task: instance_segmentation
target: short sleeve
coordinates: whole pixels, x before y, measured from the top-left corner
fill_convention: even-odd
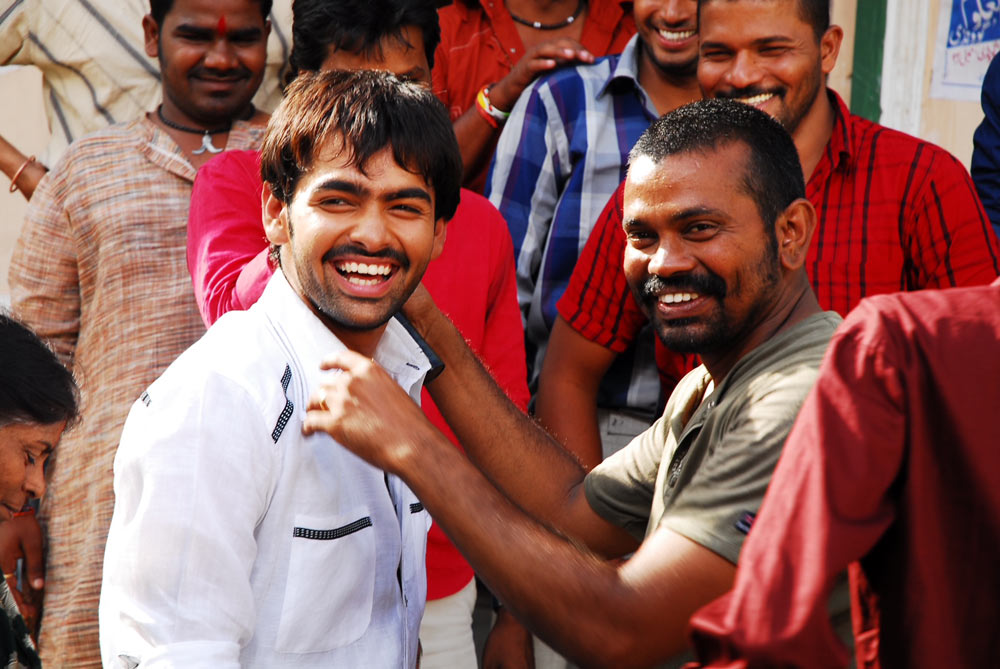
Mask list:
[[[648,429],[634,438],[628,446],[610,456],[590,472],[584,480],[584,491],[588,502],[595,512],[609,522],[624,529],[640,542],[646,534],[657,477],[667,439],[669,423],[666,417],[661,417]]]
[[[626,240],[622,227],[624,182],[615,192],[601,213],[574,268],[567,288],[557,305],[559,313],[570,326],[587,339],[618,353],[624,353],[635,340],[647,320],[632,295],[624,275],[623,264]]]
[[[247,309],[259,298],[273,271],[268,262],[269,245],[262,226],[261,181],[257,151],[229,151],[211,160],[200,169],[193,186],[188,222],[187,259],[196,300],[204,322],[208,327],[227,311]]]

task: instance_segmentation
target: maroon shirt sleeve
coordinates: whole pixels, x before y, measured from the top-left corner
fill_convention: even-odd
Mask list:
[[[273,271],[267,260],[269,245],[262,227],[261,192],[262,184],[259,165],[259,154],[254,151],[229,151],[214,158],[201,167],[193,187],[188,223],[187,260],[197,303],[205,325],[209,326],[227,311],[247,309],[259,298]]]
[[[896,511],[887,493],[901,465],[905,434],[902,377],[890,343],[879,326],[880,316],[864,302],[835,333],[813,391],[807,399],[790,434],[760,510],[742,550],[734,590],[697,612],[691,621],[693,641],[701,663],[711,667],[805,666],[810,667],[844,667],[848,654],[834,634],[826,604],[838,573],[869,550],[892,522]]]

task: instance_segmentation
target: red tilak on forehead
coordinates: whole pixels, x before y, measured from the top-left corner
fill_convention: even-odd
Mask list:
[[[227,25],[225,15],[222,15],[219,20],[217,26],[217,35],[221,38],[225,37],[227,30]]]

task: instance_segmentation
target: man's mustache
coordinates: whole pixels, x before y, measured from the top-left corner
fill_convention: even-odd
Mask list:
[[[640,286],[640,295],[644,301],[656,302],[661,294],[668,292],[691,293],[722,299],[726,296],[727,288],[725,281],[718,275],[711,273],[703,274],[688,274],[664,278],[656,275],[649,276]]]
[[[331,249],[322,257],[323,263],[332,262],[339,256],[359,256],[377,259],[385,259],[392,260],[399,264],[403,269],[408,269],[410,265],[408,257],[400,251],[389,248],[383,249],[373,253],[364,248],[357,245],[349,244],[345,244]]]

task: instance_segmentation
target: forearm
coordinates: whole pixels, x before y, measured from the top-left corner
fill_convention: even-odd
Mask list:
[[[464,171],[464,181],[480,173],[488,163],[493,154],[500,130],[490,125],[473,106],[468,109],[452,124],[461,152]]]
[[[585,338],[559,317],[554,325],[540,375],[536,404],[536,415],[540,423],[571,451],[588,470],[602,462],[603,452],[597,414],[597,395],[602,378],[615,359],[616,353]]]
[[[11,181],[23,195],[26,199],[30,199],[38,183],[48,170],[37,160],[32,160],[0,136],[0,169]]]
[[[668,634],[659,628],[670,613],[651,614],[649,605],[665,594],[630,576],[627,566],[620,568],[586,551],[532,519],[491,486],[477,470],[444,442],[423,443],[415,450],[421,456],[398,471],[486,583],[520,621],[562,653],[582,664],[605,666],[646,666],[682,648],[684,623],[680,620]],[[449,480],[449,487],[440,486],[441,478]],[[669,638],[669,647],[661,645]]]
[[[554,523],[567,498],[582,484],[585,472],[578,461],[510,401],[492,379],[451,322],[436,309],[431,317],[419,320],[414,324],[445,363],[445,371],[427,386],[435,402],[464,447],[469,458],[503,490],[528,511]]]

